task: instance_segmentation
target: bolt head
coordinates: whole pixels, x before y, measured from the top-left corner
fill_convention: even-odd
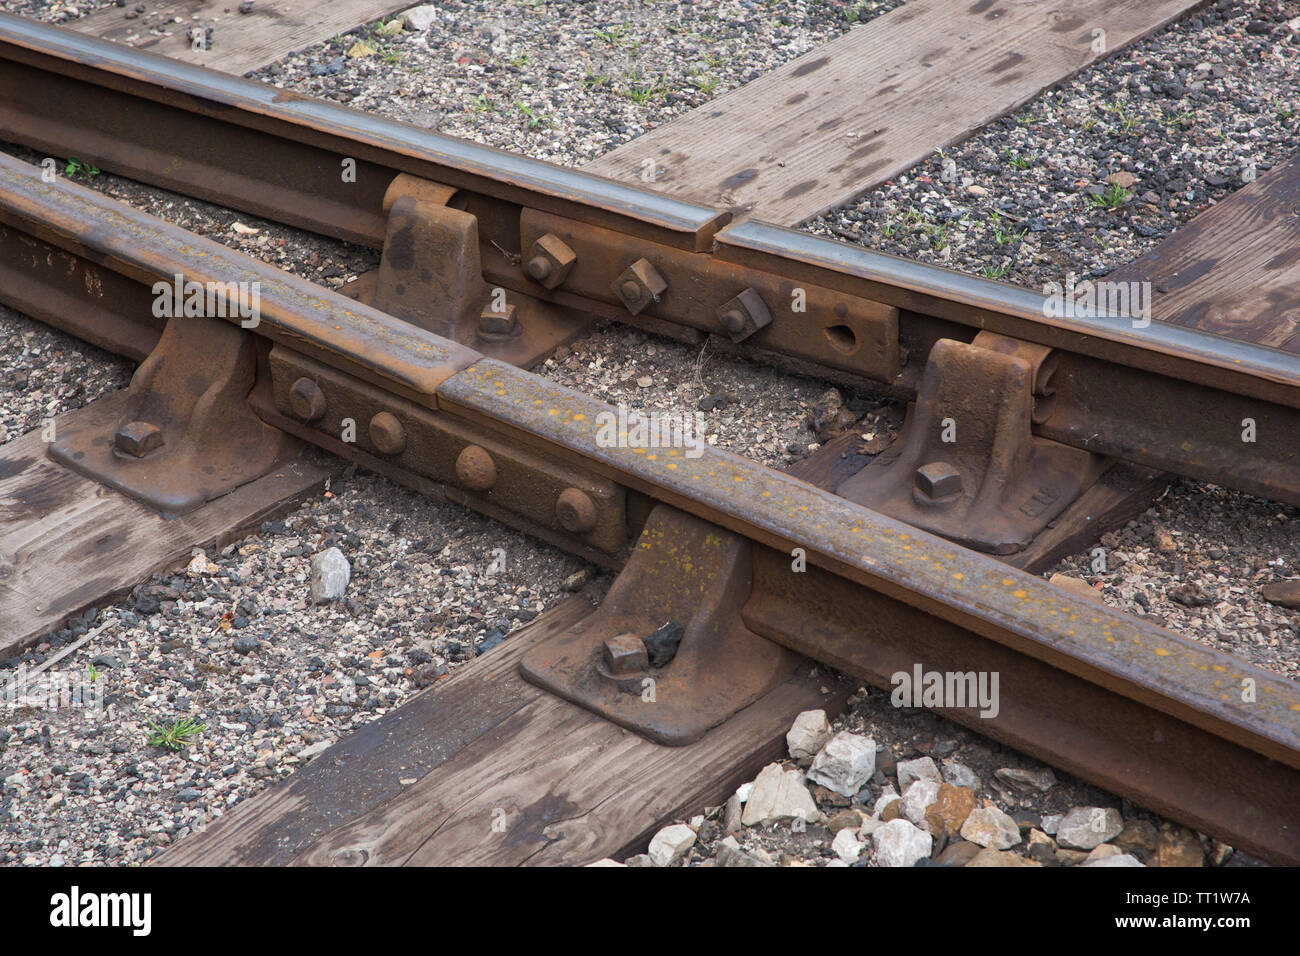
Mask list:
[[[914,486],[918,494],[932,501],[937,501],[955,497],[962,492],[963,485],[960,471],[948,462],[939,461],[926,464],[916,470]]]
[[[552,274],[553,267],[551,261],[545,257],[538,255],[530,259],[527,264],[527,271],[530,277],[539,282],[543,281]]]
[[[546,233],[534,241],[530,250],[526,270],[531,278],[549,289],[554,289],[564,281],[576,263],[577,257],[572,248],[555,234]]]
[[[645,258],[641,258],[622,272],[612,285],[613,290],[632,315],[638,314],[667,289],[668,283],[656,267]]]
[[[479,323],[479,333],[483,338],[493,339],[506,338],[516,333],[518,326],[516,308],[513,303],[507,303],[505,311],[496,311],[487,306],[482,310]]]
[[[157,426],[149,422],[133,421],[120,427],[114,437],[114,446],[117,451],[136,458],[144,457],[164,444],[163,434]]]
[[[557,521],[565,530],[575,534],[584,534],[594,529],[597,522],[597,511],[594,503],[587,493],[577,488],[570,487],[565,489],[557,499],[556,510]]]
[[[395,416],[385,411],[377,414],[372,418],[368,428],[371,441],[380,452],[387,455],[395,455],[400,453],[406,448],[406,436],[403,426]]]
[[[642,639],[635,634],[625,633],[606,640],[603,645],[603,661],[610,674],[614,676],[626,676],[646,671],[649,665],[648,653]]]
[[[322,391],[316,382],[305,377],[296,380],[291,388],[289,398],[291,407],[295,415],[307,422],[316,420],[322,417],[325,411],[326,402]]]
[[[493,487],[497,480],[497,472],[495,464],[489,452],[477,445],[468,445],[458,455],[455,465],[457,480],[465,488],[472,491],[486,491]]]
[[[736,296],[719,307],[717,313],[720,322],[730,338],[735,342],[740,342],[771,323],[772,319],[770,311],[758,293],[752,288],[746,288]]]

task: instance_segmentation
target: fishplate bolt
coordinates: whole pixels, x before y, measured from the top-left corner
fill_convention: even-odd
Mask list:
[[[399,420],[392,414],[385,411],[377,414],[372,418],[369,427],[369,434],[372,442],[381,453],[388,455],[398,455],[406,448],[406,438],[405,431]]]
[[[326,404],[324,395],[318,384],[305,376],[295,381],[290,392],[290,401],[292,409],[297,416],[307,422],[315,421],[323,416],[326,409]]]
[[[576,254],[566,243],[553,233],[547,233],[534,241],[526,265],[526,271],[530,278],[549,289],[553,289],[560,285],[568,275],[576,262]]]
[[[558,497],[556,507],[556,518],[563,529],[575,534],[582,534],[590,531],[596,526],[597,514],[594,503],[586,493],[578,488],[571,487],[565,489]]]
[[[497,482],[497,473],[495,463],[490,454],[479,445],[467,445],[458,455],[455,465],[455,470],[458,482],[465,488],[472,491],[480,492],[490,490]]]
[[[752,288],[747,288],[716,310],[718,318],[732,342],[740,342],[772,322],[771,313],[757,292]]]
[[[631,314],[636,315],[640,313],[659,297],[667,288],[667,282],[653,264],[642,257],[628,267],[610,286]]]

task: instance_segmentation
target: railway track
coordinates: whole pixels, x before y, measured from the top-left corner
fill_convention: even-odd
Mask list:
[[[1076,503],[1116,460],[1194,477],[1299,504],[1300,369],[1293,352],[1266,346],[1266,315],[1225,337],[1212,314],[1154,324],[1106,307],[1056,317],[1042,296],[755,222],[730,224],[728,212],[496,152],[7,18],[0,20],[0,137],[61,155],[76,149],[107,169],[384,251],[379,270],[337,296],[10,159],[0,159],[0,301],[146,364],[129,392],[67,416],[49,453],[56,462],[173,514],[187,513],[282,466],[306,440],[425,492],[465,504],[622,573],[602,609],[533,645],[520,664],[530,680],[659,742],[690,743],[786,684],[803,654],[881,687],[918,659],[941,670],[993,669],[1003,675],[1000,715],[984,720],[973,707],[943,710],[947,716],[1228,842],[1282,863],[1300,860],[1293,796],[1300,767],[1300,696],[1293,683],[1062,590],[1010,566],[1051,523],[1077,521]],[[698,457],[609,437],[606,406],[524,371],[596,318],[615,318],[687,338],[712,333],[746,353],[915,401],[909,426],[897,447],[848,473],[840,445],[827,446],[798,479],[706,447]],[[685,629],[675,658],[657,665],[616,663],[605,643],[628,632],[645,639],[668,606]],[[156,316],[157,282],[209,288],[222,316]],[[664,703],[649,714],[620,685],[650,678]],[[690,597],[680,586],[685,567],[714,569]],[[239,289],[259,289],[257,316],[240,314]],[[24,91],[57,90],[57,115]],[[951,421],[960,437],[946,450],[932,436]],[[1243,422],[1267,436],[1242,454]],[[198,385],[175,370],[207,369]]]

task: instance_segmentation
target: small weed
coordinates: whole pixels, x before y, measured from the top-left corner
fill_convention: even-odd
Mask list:
[[[100,675],[93,662],[88,665],[87,677],[90,682],[96,682]]]
[[[531,130],[537,128],[545,122],[545,118],[537,115],[534,110],[521,102],[517,102],[516,106],[524,116],[526,127]]]
[[[509,59],[507,63],[516,68],[520,68],[529,62],[529,57],[525,54],[519,54]]]
[[[981,269],[981,275],[985,278],[997,280],[1004,277],[1007,273],[1010,266],[1010,262],[1005,262],[998,266],[986,266]]]
[[[473,109],[477,112],[495,112],[495,107],[491,102],[486,95],[480,95],[471,101]]]
[[[1086,201],[1089,207],[1096,209],[1113,209],[1118,208],[1126,202],[1130,195],[1129,190],[1117,183],[1113,183],[1100,195],[1087,194]]]
[[[191,738],[208,729],[205,724],[198,723],[189,718],[182,718],[165,725],[159,725],[150,721],[149,726],[152,732],[148,740],[149,745],[172,751],[178,750],[191,742]]]
[[[619,46],[622,39],[625,35],[627,31],[627,25],[611,26],[607,29],[595,31],[595,37],[611,46]]]
[[[65,174],[70,178],[91,178],[100,174],[100,170],[96,167],[88,163],[82,161],[74,157],[69,157],[68,161],[65,167]]]
[[[1017,169],[1025,169],[1031,167],[1036,157],[1031,156],[1027,157],[1022,157],[1018,154],[1013,154],[1008,148],[1007,153],[1007,160],[1008,164]]]
[[[1113,115],[1115,119],[1117,136],[1125,137],[1131,135],[1137,128],[1139,121],[1137,117],[1128,112],[1126,101],[1119,100],[1102,108]]]
[[[993,224],[993,232],[995,240],[999,245],[1020,241],[1026,233],[1028,229],[1023,229],[1017,232],[1012,229],[1004,228],[1001,222],[1001,218],[996,211],[991,214],[991,220]]]

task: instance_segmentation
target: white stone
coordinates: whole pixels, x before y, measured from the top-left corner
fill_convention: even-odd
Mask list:
[[[914,826],[911,822],[900,818],[881,825],[871,834],[878,864],[883,867],[911,867],[919,860],[929,857],[933,840],[930,835]]]
[[[876,748],[872,739],[845,731],[841,731],[829,740],[814,759],[808,775],[809,779],[845,796],[853,797],[874,773]]]
[[[1146,866],[1135,857],[1129,854],[1118,854],[1092,860],[1079,864],[1080,867],[1142,867]]]
[[[901,799],[900,812],[902,816],[920,828],[928,830],[929,828],[925,821],[925,813],[927,808],[936,801],[941,784],[931,779],[926,778],[912,781],[905,790]]]
[[[886,806],[890,803],[900,799],[900,797],[891,785],[887,785],[875,802],[872,814],[873,818],[879,819]]]
[[[832,737],[831,727],[824,710],[811,710],[800,713],[796,718],[786,736],[790,757],[805,765],[814,758]]]
[[[320,741],[298,751],[296,755],[300,760],[307,761],[319,755],[328,749],[332,744],[328,741]]]
[[[982,785],[979,778],[970,768],[958,761],[952,760],[945,760],[943,766],[943,776],[945,781],[954,786],[965,787],[977,792]]]
[[[911,760],[902,761],[897,764],[897,776],[900,789],[905,793],[909,785],[916,780],[927,779],[940,783],[944,782],[938,767],[930,757],[922,757]]]
[[[807,823],[820,822],[823,818],[807,789],[803,775],[796,770],[784,771],[779,763],[773,763],[764,768],[755,780],[742,815],[742,824],[746,826],[769,823],[786,819],[801,819]]]
[[[995,807],[983,807],[971,812],[961,827],[960,833],[963,838],[980,846],[997,850],[1003,850],[1020,843],[1021,838],[1017,824],[1009,815]]]
[[[648,854],[655,866],[666,867],[682,858],[695,842],[696,834],[690,827],[683,824],[674,824],[660,830],[649,842]]]
[[[428,29],[438,18],[438,11],[436,6],[432,4],[423,4],[405,11],[403,15],[403,24],[407,29],[418,32],[422,32]]]
[[[1050,815],[1044,815],[1041,819],[1041,828],[1043,832],[1049,835],[1055,835],[1064,816],[1061,814],[1052,814]]]
[[[885,823],[877,818],[868,818],[863,821],[857,832],[860,839],[864,840],[872,835],[874,831]]]
[[[348,560],[337,547],[332,547],[312,555],[310,583],[312,602],[318,604],[336,600],[342,597],[349,583],[351,570]]]
[[[589,868],[596,867],[626,867],[626,864],[609,858],[604,858],[585,865]]]
[[[1055,836],[1059,845],[1069,848],[1084,850],[1090,850],[1118,835],[1123,829],[1122,815],[1114,808],[1087,807],[1077,807],[1071,809],[1060,822]]]
[[[839,831],[832,842],[831,849],[840,859],[847,863],[852,864],[858,861],[861,850],[861,844],[851,828],[846,828]]]

